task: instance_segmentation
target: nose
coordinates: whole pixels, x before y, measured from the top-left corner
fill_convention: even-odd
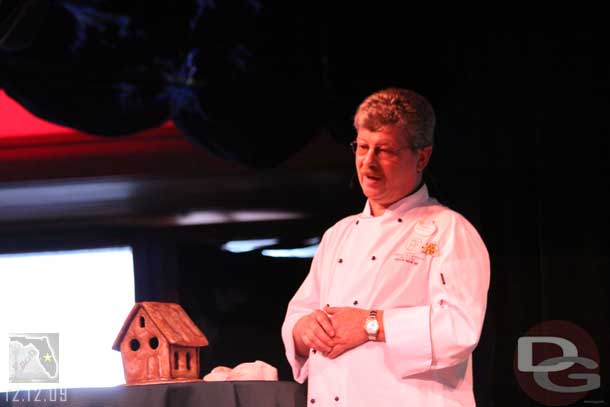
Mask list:
[[[362,158],[362,164],[366,166],[370,166],[376,164],[377,162],[377,152],[375,148],[369,148],[369,149],[366,153]]]

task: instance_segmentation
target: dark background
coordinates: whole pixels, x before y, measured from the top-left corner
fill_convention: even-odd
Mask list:
[[[475,353],[475,388],[479,405],[526,406],[535,404],[518,387],[512,366],[517,339],[538,322],[556,319],[571,321],[588,331],[600,350],[602,387],[584,399],[609,401],[607,392],[609,343],[608,170],[609,59],[605,32],[468,32],[420,28],[388,8],[356,10],[349,19],[339,11],[313,4],[294,9],[271,2],[236,2],[201,8],[204,2],[121,5],[117,2],[83,2],[105,30],[77,26],[83,10],[66,2],[31,2],[32,9],[17,15],[13,3],[0,2],[3,19],[36,14],[19,36],[5,37],[0,58],[0,86],[25,107],[51,121],[93,134],[90,140],[130,140],[131,134],[173,119],[185,148],[174,150],[162,146],[146,153],[58,156],[35,162],[11,156],[7,145],[0,166],[0,252],[130,244],[134,248],[137,300],[179,301],[207,335],[211,345],[202,352],[202,374],[219,364],[230,366],[259,359],[277,366],[282,379],[291,379],[280,338],[280,328],[287,303],[307,272],[310,260],[265,258],[257,252],[233,254],[219,250],[222,244],[232,239],[281,237],[280,247],[298,247],[306,239],[318,236],[340,218],[360,210],[365,202],[357,186],[353,187],[351,154],[346,146],[354,137],[350,118],[361,99],[387,85],[411,88],[428,97],[437,111],[436,148],[426,175],[431,189],[443,203],[464,214],[479,230],[491,254],[492,276],[486,320],[481,341]],[[230,209],[266,208],[300,211],[307,215],[301,220],[177,226],[165,219],[193,209]],[[128,198],[111,198],[112,187],[129,184]],[[117,16],[132,16],[133,25],[122,30]]]

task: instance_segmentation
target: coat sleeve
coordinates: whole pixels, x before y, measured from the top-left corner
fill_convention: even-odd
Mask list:
[[[289,303],[284,322],[282,326],[282,338],[286,351],[286,356],[291,366],[294,378],[298,383],[303,383],[308,376],[308,357],[302,357],[297,354],[292,334],[295,325],[300,318],[320,308],[320,267],[328,238],[329,230],[324,235],[317,251],[312,261],[309,273],[294,296]]]
[[[384,345],[384,359],[392,371],[399,377],[405,377],[432,370],[444,369],[461,363],[468,359],[479,341],[485,314],[490,275],[490,266],[488,252],[478,233],[468,221],[457,213],[453,213],[439,239],[439,254],[432,259],[428,282],[429,305],[384,310],[384,327],[386,339]]]

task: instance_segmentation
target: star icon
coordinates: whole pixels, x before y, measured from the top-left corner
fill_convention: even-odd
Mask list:
[[[48,352],[46,354],[42,356],[43,360],[46,362],[50,362],[54,359],[53,358]]]

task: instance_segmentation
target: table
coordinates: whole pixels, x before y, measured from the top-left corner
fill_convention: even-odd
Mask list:
[[[160,384],[136,386],[120,386],[108,388],[97,388],[30,390],[7,393],[0,393],[0,406],[54,406],[61,407],[134,406],[159,407],[166,406],[261,407],[306,407],[306,386],[294,382],[278,381],[234,381],[232,382],[197,382]]]

